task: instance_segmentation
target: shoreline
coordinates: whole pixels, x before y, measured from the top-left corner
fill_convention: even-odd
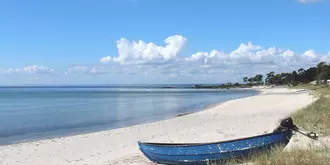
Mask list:
[[[296,92],[300,90],[281,88],[273,88],[269,89],[258,89],[260,93],[254,96],[231,100],[209,106],[200,111],[191,114],[155,122],[110,130],[59,138],[49,139],[31,142],[0,146],[0,163],[15,164],[118,164],[148,164],[150,163],[142,154],[138,149],[137,141],[162,142],[213,142],[252,136],[270,131],[277,125],[277,121],[281,118],[289,115],[293,112],[309,104],[313,101],[311,96],[308,93]]]
[[[141,122],[136,124],[130,125],[126,125],[118,127],[104,126],[92,126],[85,130],[84,131],[84,127],[80,127],[76,128],[74,132],[69,132],[65,129],[56,130],[52,131],[40,132],[21,135],[16,135],[12,136],[4,137],[2,138],[10,138],[15,139],[11,142],[0,142],[0,146],[4,146],[17,144],[35,142],[44,140],[48,140],[60,138],[64,138],[68,137],[88,134],[100,132],[109,131],[117,129],[122,129],[128,127],[136,126],[141,125],[158,122],[168,120],[175,118],[184,116],[189,115],[203,111],[221,104],[225,102],[242,98],[251,97],[251,96],[245,96],[245,97],[236,98],[232,98],[228,100],[222,101],[215,103],[203,106],[204,107],[198,107],[190,108],[190,110],[186,112],[183,112],[166,117],[164,119],[160,120],[150,120],[146,122]],[[231,91],[237,91],[250,92],[255,92],[255,94],[251,95],[253,96],[260,95],[261,92],[257,89],[249,88],[242,88],[238,89],[229,89],[230,92]],[[216,90],[223,91],[227,92],[228,90],[226,89],[195,89],[198,90],[212,90],[212,91]],[[27,138],[25,139],[21,139],[21,136],[25,136]],[[42,137],[38,138],[38,135]],[[1,137],[0,140],[1,141]]]

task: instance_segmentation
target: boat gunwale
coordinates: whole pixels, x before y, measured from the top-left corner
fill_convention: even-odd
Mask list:
[[[160,143],[144,142],[138,141],[139,144],[141,144],[149,146],[162,146],[183,147],[181,146],[185,147],[194,146],[209,145],[223,143],[239,141],[245,140],[262,137],[265,136],[269,136],[273,135],[282,134],[288,132],[289,132],[289,134],[285,136],[290,138],[287,139],[289,140],[291,139],[292,131],[291,129],[289,129],[279,132],[275,132],[264,134],[248,137],[241,138],[229,140],[223,141],[214,142],[202,143]]]
[[[251,147],[252,148],[248,148],[237,150],[235,150],[223,152],[217,152],[205,154],[198,154],[198,156],[203,155],[215,155],[227,153],[234,153],[239,152],[252,150],[257,149],[259,149],[263,147],[268,146],[276,145],[276,143],[279,143],[283,141],[274,141],[274,142],[266,144],[266,145]],[[181,155],[183,154],[179,155],[172,155],[157,153],[152,152],[145,150],[141,151],[145,154],[160,155],[177,156],[194,156],[197,154],[189,154]],[[286,146],[285,144],[283,148]]]

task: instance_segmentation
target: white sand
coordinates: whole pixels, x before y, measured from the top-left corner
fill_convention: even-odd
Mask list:
[[[271,131],[277,126],[277,122],[282,118],[299,109],[309,104],[314,100],[310,94],[305,92],[296,92],[296,90],[290,90],[283,88],[274,88],[270,89],[260,89],[264,92],[260,95],[236,100],[232,100],[218,105],[201,112],[189,115],[158,122],[118,129],[68,137],[37,141],[5,146],[0,146],[0,165],[64,165],[68,164],[83,165],[135,164],[150,164],[138,149],[137,141],[166,142],[210,142],[256,135]]]

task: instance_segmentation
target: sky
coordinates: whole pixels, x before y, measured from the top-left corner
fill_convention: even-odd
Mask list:
[[[312,66],[321,61],[330,62],[330,0],[229,0],[125,0],[32,0],[28,1],[18,0],[0,1],[0,85],[51,84],[127,84],[212,83],[241,82],[243,77],[258,74],[264,74],[270,71],[285,72]]]

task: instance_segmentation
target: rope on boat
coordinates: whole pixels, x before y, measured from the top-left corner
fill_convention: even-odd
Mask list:
[[[316,133],[312,132],[306,132],[298,128],[293,122],[292,118],[291,117],[287,117],[289,118],[286,118],[282,120],[281,121],[280,126],[275,129],[274,132],[280,132],[284,130],[292,130],[310,138],[314,140],[317,140],[318,139],[318,135]]]
[[[329,151],[329,155],[330,153],[330,147],[328,143],[322,140],[327,140],[325,139],[319,139],[319,137],[316,133],[312,132],[307,132],[303,131],[296,126],[294,124],[293,127],[289,128],[292,129],[294,131],[299,133],[305,136],[314,140],[318,140],[316,141],[320,143],[322,148],[328,151]]]
[[[312,132],[307,132],[303,131],[296,126],[294,125],[295,126],[291,129],[299,133],[301,133],[301,134],[314,140],[318,140],[318,135],[316,133]]]

